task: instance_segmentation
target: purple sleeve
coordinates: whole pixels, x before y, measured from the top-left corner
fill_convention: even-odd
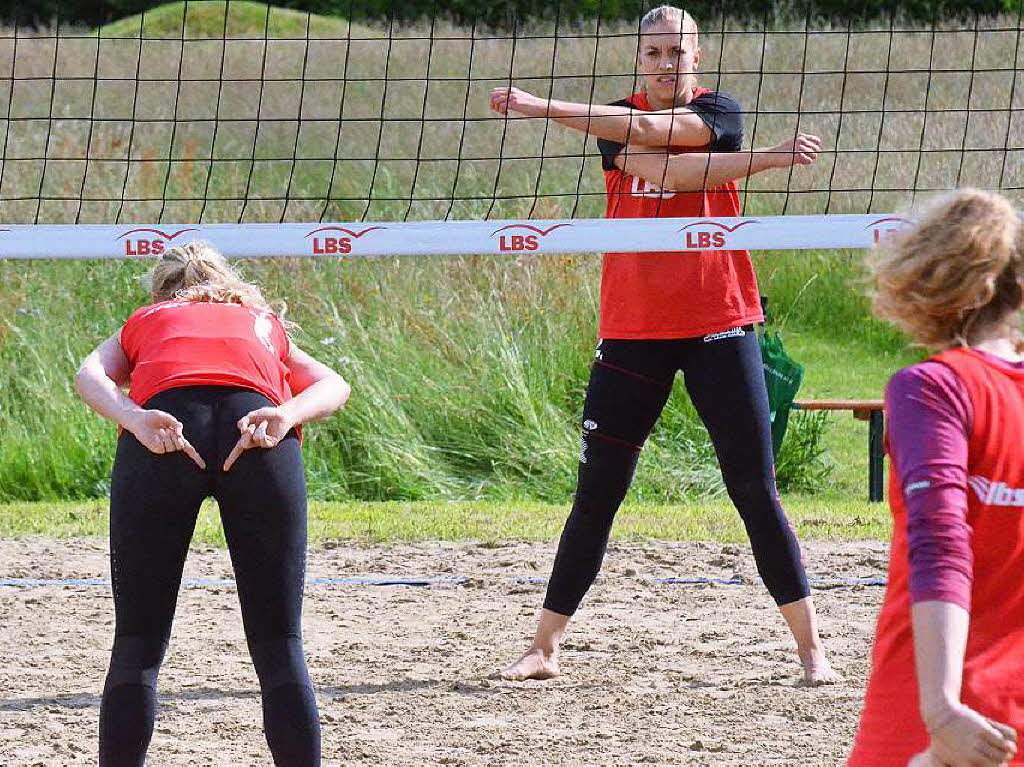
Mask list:
[[[967,467],[969,435],[973,416],[971,404],[962,382],[950,368],[938,362],[926,362],[900,371],[891,379],[886,390],[889,444],[893,465],[900,481],[908,514],[910,589],[912,602],[932,600],[951,602],[969,610],[973,567],[970,526],[967,521]]]

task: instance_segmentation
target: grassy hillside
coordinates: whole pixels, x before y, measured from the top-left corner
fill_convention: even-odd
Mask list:
[[[550,21],[522,25],[515,36],[449,24],[364,25],[243,2],[204,2],[169,4],[98,30],[25,31],[0,35],[0,116],[7,114],[0,220],[7,222],[238,221],[390,219],[597,216],[603,213],[603,180],[596,168],[596,145],[581,134],[538,119],[503,119],[488,110],[489,89],[510,80],[531,91],[579,101],[613,101],[635,90],[636,26],[623,22],[555,27]],[[1023,189],[1021,155],[1024,127],[1018,113],[1024,89],[1012,89],[1018,19],[1008,16],[985,21],[981,31],[956,26],[853,29],[746,28],[738,20],[702,32],[701,84],[732,93],[746,108],[746,143],[768,146],[799,129],[823,136],[825,153],[815,167],[756,176],[747,186],[746,212],[889,212],[908,202],[902,190],[946,188],[960,184]]]
[[[486,93],[507,79],[560,97],[609,101],[633,90],[630,26],[562,29],[556,45],[550,23],[523,29],[519,40],[444,24],[384,29],[240,2],[208,3],[173,4],[56,42],[49,33],[18,40],[17,87],[8,89],[14,41],[0,37],[0,114],[11,113],[0,177],[0,220],[5,222],[222,221],[601,215],[604,189],[591,141],[542,121],[505,121],[488,113]],[[352,380],[355,395],[346,413],[309,429],[306,447],[312,496],[322,499],[528,499],[563,503],[573,489],[581,401],[596,334],[598,257],[399,259],[372,262],[280,260],[245,264],[246,273],[290,305],[299,343]],[[755,178],[746,188],[747,213],[888,210],[908,201],[892,189],[972,183],[1020,187],[1021,165],[990,149],[1020,142],[1021,123],[1006,124],[1003,114],[955,111],[963,103],[1007,107],[1015,34],[903,31],[893,39],[866,31],[842,34],[747,30],[731,25],[703,35],[705,83],[731,92],[758,114],[747,118],[748,144],[772,143],[796,127],[822,134],[830,152],[813,168]],[[102,497],[106,492],[114,433],[75,399],[70,379],[81,357],[144,301],[140,263],[0,263],[0,501]],[[860,253],[759,253],[758,272],[793,355],[808,366],[804,395],[878,397],[887,376],[915,356],[891,330],[870,319],[860,284]],[[647,448],[634,488],[635,501],[676,501],[722,494],[710,446],[679,386]],[[798,417],[780,460],[780,480],[786,488],[855,498],[864,494],[866,427],[846,415],[827,422]],[[944,72],[927,73],[928,60],[942,61]]]

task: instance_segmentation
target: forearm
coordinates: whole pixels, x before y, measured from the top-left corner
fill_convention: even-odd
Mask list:
[[[97,413],[123,427],[127,428],[133,416],[143,409],[133,402],[117,384],[105,372],[98,359],[91,355],[81,366],[75,378],[76,389],[84,402]]]
[[[950,602],[924,601],[912,605],[912,617],[915,657],[920,703],[920,712],[923,720],[930,730],[940,726],[951,710],[959,708],[963,667],[969,624],[969,613],[961,607]]]
[[[320,420],[327,418],[347,402],[350,392],[349,384],[340,376],[335,374],[316,381],[281,406],[293,423],[298,424]]]
[[[620,157],[620,167],[628,174],[640,177],[667,190],[684,192],[710,189],[779,166],[779,154],[765,148],[747,152],[665,154],[627,147],[626,151]]]
[[[575,103],[548,99],[546,115],[565,126],[599,138],[620,143],[647,146],[704,146],[711,140],[711,133],[702,120],[691,110],[681,108],[672,112],[649,113],[622,107]]]

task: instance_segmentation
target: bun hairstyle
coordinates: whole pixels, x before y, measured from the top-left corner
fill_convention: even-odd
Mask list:
[[[264,297],[259,287],[243,280],[222,255],[206,242],[194,241],[165,251],[148,276],[149,289],[155,301],[170,300],[221,303],[234,303],[253,308],[274,311],[280,316],[284,314],[284,305],[275,310]]]
[[[919,344],[936,350],[968,345],[980,330],[1006,325],[1006,332],[1016,335],[1019,348],[1019,312],[1024,302],[1024,225],[1009,201],[997,194],[974,189],[964,189],[933,201],[912,228],[896,234],[880,247],[873,259],[874,286],[873,307],[876,315],[897,325]]]
[[[639,25],[639,30],[642,35],[655,25],[665,22],[670,23],[678,23],[681,34],[692,34],[695,38],[698,33],[696,22],[688,12],[677,7],[667,5],[663,5],[654,8],[647,12],[641,19]]]

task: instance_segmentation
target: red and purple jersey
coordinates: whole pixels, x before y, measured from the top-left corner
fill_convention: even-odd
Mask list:
[[[233,386],[256,390],[278,406],[291,398],[290,371],[285,363],[290,353],[290,343],[282,322],[271,312],[231,303],[165,301],[137,309],[126,322],[121,331],[121,344],[131,368],[129,398],[141,406],[155,395],[171,388],[199,385]]]
[[[696,337],[763,320],[755,274],[748,251],[708,251],[639,253],[606,253],[603,261],[601,299],[600,337],[615,339],[664,339]],[[733,217],[741,214],[736,182],[700,192],[673,192],[622,171],[613,162],[623,145],[600,140],[607,195],[607,218],[698,217]],[[742,118],[739,105],[729,96],[698,87],[688,107],[704,120],[714,136],[710,144],[703,147],[672,147],[671,152],[719,152],[740,151],[742,144]],[[641,92],[615,104],[643,111],[652,111],[645,94]]]
[[[932,598],[956,603],[970,610],[971,618],[963,672],[961,702],[988,717],[1006,723],[1024,734],[1024,444],[1024,370],[970,349],[953,349],[936,356],[926,365],[941,364],[958,378],[967,401],[952,404],[952,410],[963,414],[966,448],[956,460],[955,434],[950,439],[952,460],[927,476],[917,476],[905,487],[900,477],[908,476],[899,464],[900,455],[910,455],[896,442],[900,432],[890,430],[890,500],[894,521],[888,586],[879,619],[865,704],[849,767],[904,766],[913,755],[927,748],[929,738],[920,716],[910,609],[913,602]],[[959,460],[960,494],[966,497],[966,512],[941,502]],[[921,511],[907,512],[918,503],[914,495],[938,490],[937,502]],[[904,400],[891,396],[887,402],[890,423],[898,421]],[[1024,751],[1011,764],[1024,765]],[[943,547],[946,556],[934,556]]]

